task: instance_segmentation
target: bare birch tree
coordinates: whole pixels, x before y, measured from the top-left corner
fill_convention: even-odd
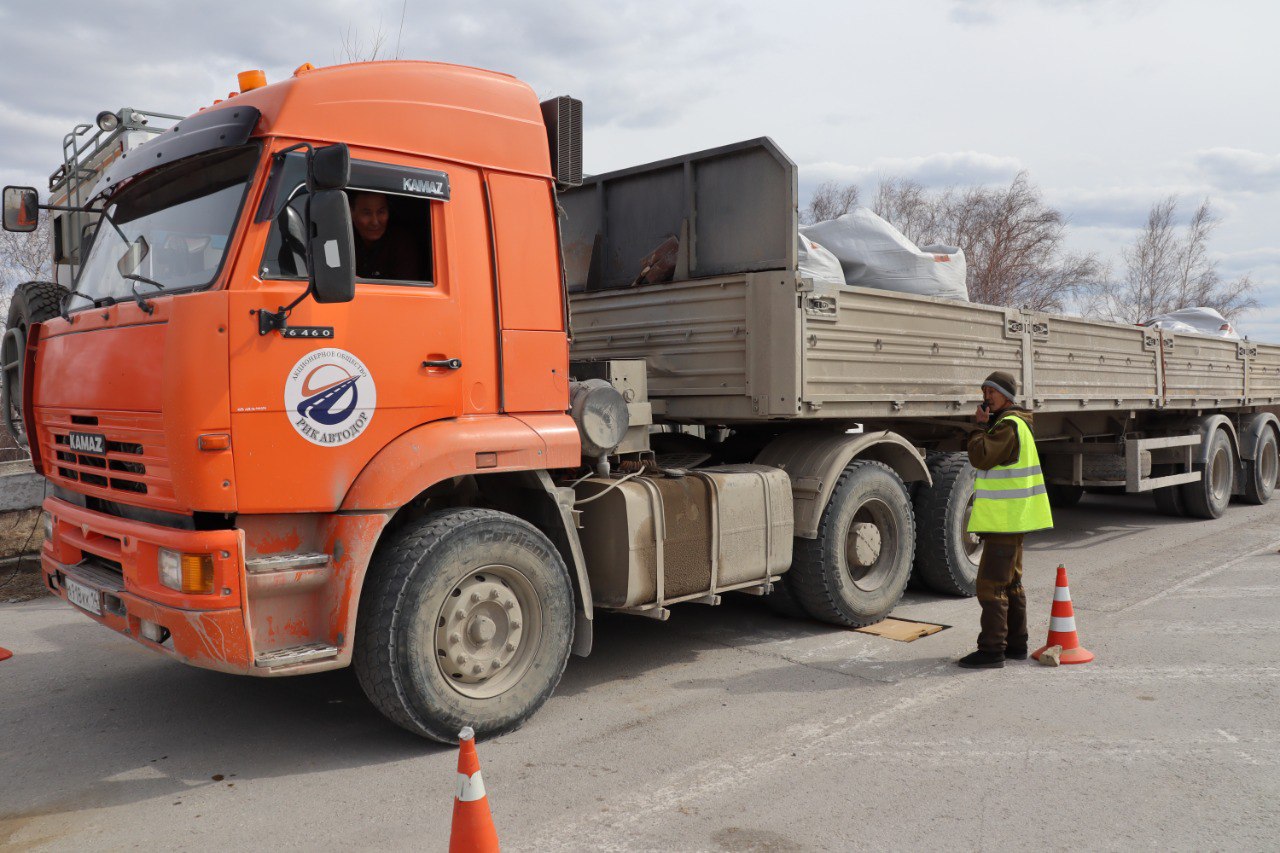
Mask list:
[[[857,206],[859,199],[859,188],[853,184],[841,184],[831,179],[819,185],[815,190],[806,209],[800,213],[800,223],[806,225],[834,219],[851,211]]]
[[[1179,199],[1172,195],[1153,204],[1144,227],[1133,244],[1123,251],[1124,278],[1104,285],[1094,302],[1094,313],[1116,321],[1138,323],[1157,315],[1183,308],[1201,306],[1214,308],[1230,320],[1259,304],[1254,294],[1256,287],[1248,273],[1230,281],[1223,279],[1209,253],[1209,241],[1220,220],[1213,211],[1208,198],[1201,202],[1185,228],[1178,228],[1176,217]]]

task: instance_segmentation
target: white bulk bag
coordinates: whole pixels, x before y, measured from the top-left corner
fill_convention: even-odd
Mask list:
[[[1207,307],[1192,307],[1169,312],[1149,319],[1140,324],[1147,327],[1182,333],[1197,333],[1235,339],[1240,337],[1229,322],[1215,309]]]
[[[801,234],[797,234],[799,276],[812,279],[817,284],[823,284],[837,287],[846,283],[840,261],[828,250],[819,243]]]
[[[801,228],[801,234],[825,247],[840,261],[846,284],[913,294],[933,296],[968,301],[964,252],[957,247],[939,246],[917,247],[889,223],[866,208],[858,208],[842,217]]]

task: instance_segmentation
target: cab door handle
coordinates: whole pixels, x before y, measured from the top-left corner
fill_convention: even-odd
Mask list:
[[[462,368],[462,361],[457,358],[451,358],[440,360],[428,360],[422,362],[422,367],[429,368],[445,368],[451,370],[456,370]]]

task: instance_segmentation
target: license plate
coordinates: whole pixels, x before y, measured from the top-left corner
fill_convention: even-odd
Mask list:
[[[81,453],[88,453],[102,455],[106,453],[106,442],[105,435],[74,432],[68,434],[68,445],[74,451]]]
[[[75,605],[95,615],[102,615],[101,598],[100,593],[94,589],[69,578],[64,578],[68,600]]]

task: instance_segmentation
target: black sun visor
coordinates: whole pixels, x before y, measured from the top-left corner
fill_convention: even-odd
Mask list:
[[[168,131],[133,150],[124,153],[108,167],[102,179],[101,190],[109,190],[145,171],[199,154],[222,148],[236,147],[246,143],[258,123],[260,112],[256,107],[242,106],[203,111],[181,121]]]

